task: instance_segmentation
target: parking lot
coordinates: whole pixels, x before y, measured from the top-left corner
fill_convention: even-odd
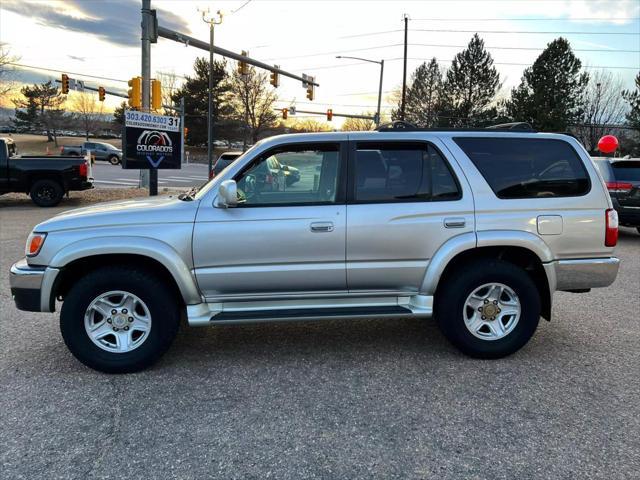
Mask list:
[[[8,273],[11,263],[23,256],[24,242],[33,225],[66,208],[44,209],[23,205],[0,207],[0,342],[0,473],[3,478],[323,478],[332,479],[365,478],[511,479],[584,478],[622,479],[637,478],[640,466],[640,237],[635,230],[622,229],[617,254],[623,262],[615,285],[583,295],[556,293],[553,322],[542,321],[532,341],[516,355],[493,362],[466,358],[446,342],[433,321],[399,320],[334,321],[182,330],[170,351],[151,369],[135,375],[110,376],[87,369],[69,354],[58,331],[57,315],[16,311],[9,292]]]

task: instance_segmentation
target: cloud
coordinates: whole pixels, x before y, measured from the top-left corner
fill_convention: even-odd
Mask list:
[[[3,0],[2,8],[27,17],[42,25],[93,35],[104,40],[121,46],[132,47],[140,45],[140,2],[133,0],[114,0],[91,2],[80,0],[67,0],[50,4],[42,2],[33,3],[22,0]],[[186,22],[174,13],[163,10],[157,9],[158,22],[163,26],[183,32],[190,33]]]

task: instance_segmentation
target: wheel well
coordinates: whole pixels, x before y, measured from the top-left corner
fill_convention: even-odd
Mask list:
[[[30,191],[34,183],[40,180],[50,180],[59,183],[62,188],[66,191],[66,187],[62,178],[62,177],[56,174],[51,174],[49,175],[33,175],[29,177],[28,185],[27,189],[27,193]]]
[[[551,316],[551,295],[549,289],[548,280],[540,258],[532,251],[522,247],[508,246],[498,246],[494,247],[481,247],[468,250],[460,253],[451,260],[446,267],[441,277],[436,290],[436,296],[441,285],[445,284],[447,277],[453,274],[467,264],[478,259],[498,259],[509,262],[525,270],[532,279],[536,285],[541,299],[542,315],[545,319],[550,320]]]
[[[143,255],[131,254],[106,254],[87,257],[76,260],[63,267],[57,277],[53,287],[50,301],[52,309],[55,303],[55,299],[63,299],[72,287],[77,281],[88,273],[102,267],[118,265],[129,266],[133,265],[137,268],[141,268],[162,279],[175,293],[175,298],[179,299],[180,303],[184,306],[184,300],[177,284],[174,278],[164,265],[156,260]]]

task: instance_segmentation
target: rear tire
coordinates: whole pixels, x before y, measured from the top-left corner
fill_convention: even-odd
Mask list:
[[[536,330],[540,318],[541,304],[539,292],[531,277],[522,269],[510,263],[495,259],[484,259],[468,264],[450,275],[443,285],[439,286],[435,301],[435,316],[442,331],[449,341],[467,355],[478,358],[500,358],[514,353],[527,343]]]
[[[161,280],[145,270],[123,266],[113,266],[95,270],[77,281],[66,297],[61,310],[60,325],[62,336],[71,353],[80,361],[91,368],[107,373],[127,373],[143,370],[158,360],[170,346],[177,334],[180,318],[180,307],[174,291]],[[133,300],[133,304],[124,299],[124,294]],[[144,326],[136,328],[137,324]]]
[[[113,156],[108,157],[107,161],[112,165],[118,165],[120,162],[119,158],[115,155],[111,155]]]
[[[38,180],[33,183],[30,190],[30,195],[33,202],[40,207],[52,207],[58,205],[62,199],[64,194],[64,190],[61,184],[55,180],[47,179],[41,179],[43,180]]]

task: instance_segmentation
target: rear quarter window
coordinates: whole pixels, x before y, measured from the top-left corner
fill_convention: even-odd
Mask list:
[[[577,153],[570,144],[561,140],[550,139],[488,137],[459,137],[453,139],[474,164],[497,196],[504,199],[541,198],[579,196],[585,195],[590,189],[589,177]]]

